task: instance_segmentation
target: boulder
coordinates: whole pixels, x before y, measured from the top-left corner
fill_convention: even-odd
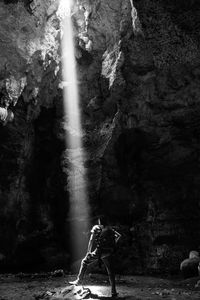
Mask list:
[[[199,254],[197,251],[191,251],[189,255],[189,258],[186,259],[181,262],[180,267],[181,272],[184,278],[187,278],[194,277],[198,276],[198,267],[200,263],[200,259]]]

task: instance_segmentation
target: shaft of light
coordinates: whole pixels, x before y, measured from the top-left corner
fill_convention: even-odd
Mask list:
[[[87,181],[86,176],[86,171],[84,166],[84,162],[86,158],[82,143],[82,130],[79,105],[78,87],[76,73],[76,65],[73,38],[73,30],[70,13],[71,0],[63,0],[62,5],[67,5],[66,9],[69,13],[66,14],[63,23],[62,56],[62,65],[64,86],[63,90],[66,125],[67,137],[66,135],[67,152],[69,164],[68,177],[68,186],[70,197],[70,206],[69,219],[72,220],[71,225],[71,238],[70,242],[71,246],[72,259],[75,260],[81,256],[83,250],[86,246],[87,240],[82,231],[88,231],[89,227],[88,221],[89,219],[89,209],[87,191],[86,185]]]

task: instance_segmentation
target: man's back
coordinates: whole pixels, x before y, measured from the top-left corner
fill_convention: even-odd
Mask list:
[[[110,226],[96,225],[92,228],[91,232],[94,236],[93,235],[94,242],[93,246],[93,250],[96,249],[102,254],[106,254],[104,253],[110,254],[114,252],[116,244],[115,236],[115,232]]]

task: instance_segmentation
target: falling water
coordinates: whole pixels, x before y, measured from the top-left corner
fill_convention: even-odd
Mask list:
[[[65,128],[67,133],[66,140],[67,148],[66,152],[69,164],[68,171],[68,188],[70,196],[70,207],[69,218],[71,221],[71,238],[70,243],[72,248],[73,260],[77,259],[80,255],[83,248],[85,247],[86,237],[83,233],[88,231],[89,226],[88,222],[89,218],[89,209],[88,202],[86,173],[84,165],[86,154],[83,148],[82,141],[82,130],[80,113],[78,89],[76,71],[76,65],[74,49],[73,27],[71,20],[71,10],[72,0],[60,0],[60,9],[65,10],[65,16],[63,20],[62,55],[63,85],[64,106],[66,123]]]

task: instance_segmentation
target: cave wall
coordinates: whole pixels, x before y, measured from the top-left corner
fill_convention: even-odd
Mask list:
[[[60,161],[61,154],[65,147],[61,125],[63,117],[62,93],[59,88],[60,74],[60,30],[58,18],[55,14],[59,2],[51,1],[0,1],[0,8],[1,22],[0,37],[1,41],[0,46],[1,57],[0,62],[0,108],[6,107],[14,113],[14,122],[0,123],[1,149],[0,167],[1,171],[0,189],[1,199],[0,220],[1,270],[30,270],[60,267],[68,264],[69,256],[67,251],[68,247],[66,241],[68,237],[67,233],[68,229],[65,221],[68,209],[68,194],[64,187],[64,177]]]
[[[195,1],[121,1],[116,2],[103,0],[94,2],[84,1],[85,8],[88,12],[87,25],[84,29],[84,36],[88,35],[88,39],[92,41],[92,47],[87,41],[86,46],[94,59],[86,66],[80,65],[79,69],[84,85],[82,89],[83,109],[86,114],[87,129],[86,146],[89,144],[91,159],[89,171],[91,194],[95,197],[94,191],[98,190],[96,197],[99,209],[111,215],[114,222],[126,224],[124,228],[126,238],[119,253],[119,259],[126,257],[121,265],[128,272],[177,272],[180,262],[187,254],[190,249],[199,249],[199,215],[200,211],[199,196],[199,89],[199,4]]]
[[[199,97],[200,93],[199,20],[200,9],[197,1],[143,0],[132,1],[96,0],[79,0],[74,4],[72,18],[75,35],[75,43],[80,102],[83,127],[83,142],[88,155],[84,167],[88,175],[88,186],[89,200],[93,216],[102,213],[109,214],[112,222],[116,224],[123,235],[117,257],[118,272],[131,273],[158,272],[156,273],[178,272],[180,262],[190,251],[199,248],[199,216],[200,212],[199,193]],[[69,207],[68,202],[68,147],[65,142],[66,129],[64,125],[61,84],[60,15],[56,13],[59,1],[0,1],[0,28],[1,48],[0,71],[1,107],[7,105],[14,113],[15,117],[13,122],[0,127],[1,146],[0,171],[1,218],[0,237],[1,266],[30,268],[32,259],[35,266],[46,267],[68,266],[69,259],[68,238],[69,231],[67,215]]]

